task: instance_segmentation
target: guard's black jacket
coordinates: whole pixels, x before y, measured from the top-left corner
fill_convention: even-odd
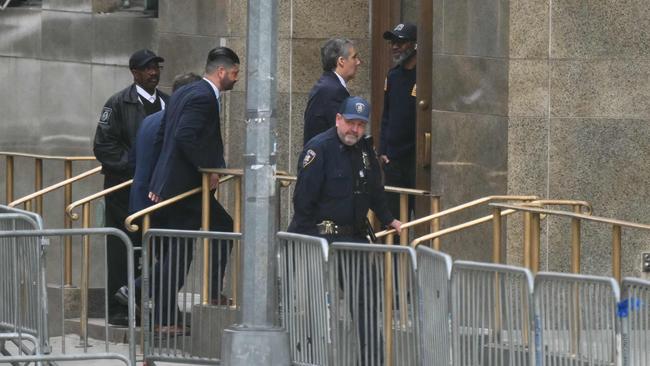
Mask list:
[[[317,224],[325,220],[332,220],[338,225],[355,225],[359,233],[363,232],[362,226],[369,208],[373,210],[383,225],[388,225],[394,219],[387,207],[381,173],[376,154],[369,139],[362,139],[353,146],[347,146],[341,142],[334,127],[309,140],[298,160],[298,176],[293,197],[294,215],[289,227],[288,231],[311,235],[318,235]]]
[[[102,163],[102,174],[121,180],[127,180],[133,177],[134,168],[129,163],[129,151],[134,145],[137,131],[146,114],[143,106],[139,100],[135,83],[116,93],[108,99],[102,110],[94,139],[93,151],[97,159]],[[157,89],[157,94],[163,101],[168,102],[168,96]]]

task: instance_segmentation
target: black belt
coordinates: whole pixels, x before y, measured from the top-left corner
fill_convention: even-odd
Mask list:
[[[320,235],[354,235],[358,232],[353,225],[338,225],[329,220],[325,220],[317,225],[318,233]]]

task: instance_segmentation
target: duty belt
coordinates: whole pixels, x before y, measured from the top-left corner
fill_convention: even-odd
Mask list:
[[[357,232],[353,225],[338,225],[334,222],[330,220],[325,220],[318,224],[317,225],[319,235],[353,235]]]

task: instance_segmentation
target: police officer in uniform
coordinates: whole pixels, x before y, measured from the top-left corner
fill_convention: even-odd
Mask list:
[[[293,197],[294,215],[287,231],[323,237],[329,241],[367,242],[367,236],[373,237],[372,229],[366,219],[368,210],[372,209],[382,223],[399,231],[401,223],[393,217],[386,205],[380,167],[370,138],[363,137],[369,120],[370,107],[367,101],[359,97],[348,97],[342,103],[336,116],[336,125],[311,139],[307,144],[299,159],[298,176]],[[381,339],[377,325],[377,309],[371,304],[377,304],[378,288],[377,277],[369,272],[361,272],[355,279],[347,278],[345,264],[339,262],[339,277],[341,288],[347,288],[343,282],[351,283],[354,288],[365,289],[355,305],[350,302],[350,310],[359,330],[360,354],[358,359],[360,365],[365,365],[369,359],[382,359]],[[375,354],[369,354],[373,349]]]
[[[415,188],[416,108],[416,51],[417,27],[411,23],[403,23],[397,25],[394,29],[383,34],[383,38],[390,42],[393,60],[395,65],[387,74],[384,89],[384,103],[382,116],[379,152],[385,175],[386,185],[410,188]],[[399,213],[399,196],[393,193],[387,195],[390,211]],[[412,196],[409,200],[409,206],[413,208],[413,199]]]
[[[315,137],[307,143],[299,159],[298,176],[293,197],[294,215],[288,231],[323,237],[329,240],[364,242],[369,230],[366,219],[368,209],[372,209],[382,224],[399,230],[401,224],[389,211],[386,204],[380,168],[370,138],[363,137],[369,119],[370,108],[368,102],[359,97],[348,97],[342,103],[336,116],[336,125]]]
[[[160,78],[161,63],[165,60],[150,50],[142,49],[132,54],[129,61],[129,67],[133,77],[134,83],[110,97],[103,107],[95,134],[93,150],[97,160],[101,163],[104,176],[104,190],[133,178],[134,168],[129,162],[129,156],[135,143],[136,134],[144,118],[165,108],[169,96],[156,89]],[[127,282],[127,256],[126,249],[119,239],[109,235],[107,243],[108,294],[115,294],[122,285]],[[105,196],[105,226],[117,228],[124,231],[124,221],[128,214],[129,196],[129,189],[123,189]],[[109,300],[109,324],[128,326],[127,308],[112,296]],[[133,242],[138,243],[140,238],[138,233],[127,233]]]

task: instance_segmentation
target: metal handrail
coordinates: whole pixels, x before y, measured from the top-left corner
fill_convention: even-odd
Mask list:
[[[79,215],[71,211],[77,207],[91,202],[95,200],[103,197],[111,193],[118,191],[131,185],[134,179],[129,180],[121,183],[111,187],[103,190],[81,199],[74,202],[67,206],[66,210],[66,214],[73,220],[79,220]]]
[[[0,156],[24,157],[45,160],[75,161],[92,161],[97,159],[93,156],[68,156],[46,155],[15,152],[0,151]]]
[[[70,185],[70,184],[100,172],[102,168],[101,166],[89,170],[70,178],[47,187],[9,203],[8,206],[10,207],[14,207],[20,204],[25,203],[55,190],[62,187]]]
[[[43,160],[58,160],[64,162],[64,175],[65,179],[72,177],[72,161],[88,161],[96,159],[90,156],[55,156],[3,151],[0,155],[5,156],[6,163],[5,166],[5,175],[6,203],[14,202],[14,157],[34,158],[34,191],[40,191],[43,187]],[[35,212],[42,216],[43,200],[40,196],[36,198]],[[67,187],[65,197],[71,199],[71,191]],[[65,204],[69,204],[69,201]]]
[[[580,213],[539,208],[522,205],[514,205],[494,203],[490,205],[498,210],[506,209],[507,210],[513,210],[527,212],[533,215],[533,220],[538,220],[541,214],[572,218],[570,219],[582,220],[612,225],[612,260],[613,274],[617,281],[621,281],[621,257],[622,253],[621,246],[622,227],[646,230],[650,230],[650,225],[642,224],[616,219],[589,215]],[[533,235],[539,237],[540,234],[538,230]]]
[[[165,207],[180,201],[190,196],[202,192],[202,187],[195,188],[162,201],[141,210],[130,215],[125,219],[124,224],[128,231],[133,232],[140,230],[139,226],[132,222],[142,217],[145,217],[158,210],[161,208]],[[235,178],[235,175],[227,175],[219,180],[220,184]],[[147,226],[143,231],[143,233],[149,229]]]
[[[402,245],[408,245],[408,238],[405,234],[407,229],[425,223],[431,223],[431,231],[435,233],[439,231],[439,221],[442,217],[493,201],[498,200],[531,201],[537,200],[540,198],[536,196],[519,196],[496,195],[492,196],[487,196],[438,212],[434,209],[432,214],[409,222],[404,222],[401,227],[400,240]],[[374,235],[378,238],[387,237],[386,241],[389,245],[393,243],[393,236],[398,232],[394,229],[389,229],[378,232]],[[440,240],[440,236],[433,237],[433,248],[439,251],[441,245]]]

